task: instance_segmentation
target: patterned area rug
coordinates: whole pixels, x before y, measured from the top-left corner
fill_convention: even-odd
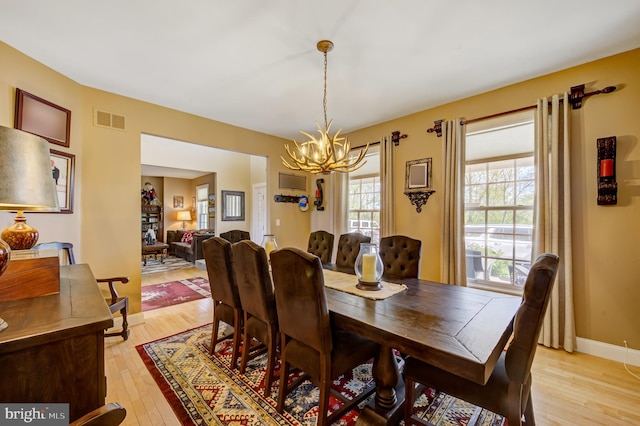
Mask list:
[[[187,302],[194,300],[210,297],[210,288],[208,280],[200,277],[144,286],[142,288],[142,310],[146,311]]]
[[[249,361],[245,374],[241,375],[238,370],[229,368],[231,353],[229,339],[218,344],[216,354],[210,355],[208,351],[211,335],[211,324],[209,324],[135,347],[179,419],[183,425],[245,425],[249,426],[266,425],[315,425],[317,414],[318,389],[307,381],[286,398],[284,414],[280,414],[275,411],[277,395],[278,381],[274,382],[269,399],[263,397],[263,391],[266,366],[266,354]],[[429,388],[416,402],[414,409],[423,417],[435,425],[462,425],[503,426],[507,423],[499,416]],[[364,389],[371,380],[371,364],[364,364],[334,382],[334,388],[351,397]],[[343,416],[335,425],[354,426],[360,411],[355,408]],[[339,402],[331,397],[330,404],[335,408]]]
[[[164,263],[161,263],[160,258],[154,258],[151,256],[147,256],[147,264],[141,266],[141,273],[146,274],[159,272],[163,272],[181,269],[192,267],[195,265],[181,258],[172,256],[168,256],[164,261]]]

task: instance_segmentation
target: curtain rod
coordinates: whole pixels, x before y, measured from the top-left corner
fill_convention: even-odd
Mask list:
[[[394,144],[394,146],[398,146],[400,142],[400,139],[408,138],[408,134],[403,134],[402,135],[400,131],[394,131],[392,132],[391,133],[391,139]],[[382,144],[380,140],[368,143],[369,146],[373,146]],[[350,149],[356,149],[363,148],[367,145],[361,145],[359,146],[353,147]]]
[[[580,85],[571,87],[569,98],[569,102],[571,103],[573,109],[581,109],[583,97],[584,98],[595,95],[610,93],[616,90],[617,86],[608,86],[600,90],[584,93],[585,85]],[[535,108],[538,106],[536,105],[531,105],[529,106],[523,107],[511,110],[476,118],[465,120],[461,120],[461,125],[467,124],[514,113],[520,112]],[[442,136],[442,122],[445,120],[434,120],[434,127],[427,129],[428,134],[429,133],[435,132],[438,138]]]
[[[515,113],[525,111],[536,108],[538,105],[532,105],[524,107],[498,113],[466,120],[461,120],[461,125],[472,123],[492,118],[494,118]]]

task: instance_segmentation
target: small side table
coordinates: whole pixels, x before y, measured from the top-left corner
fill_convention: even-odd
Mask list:
[[[162,242],[155,242],[154,244],[148,245],[144,243],[142,245],[142,257],[143,265],[146,266],[147,260],[147,256],[153,256],[155,260],[159,254],[160,256],[160,262],[163,263],[167,255],[167,250],[169,245]]]

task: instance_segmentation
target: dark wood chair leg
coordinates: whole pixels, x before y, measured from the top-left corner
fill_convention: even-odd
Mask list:
[[[277,406],[276,409],[278,413],[282,413],[284,409],[284,403],[285,395],[287,390],[289,371],[289,366],[286,360],[286,354],[285,350],[286,344],[286,337],[283,335],[281,335],[281,359],[280,374],[278,396]]]
[[[128,323],[127,316],[129,309],[129,302],[128,298],[124,300],[125,304],[125,305],[120,311],[123,320],[122,325],[122,330],[120,334],[125,341],[128,340],[130,334],[130,330],[128,328]]]
[[[242,314],[240,310],[234,308],[234,323],[233,325],[234,329],[234,333],[232,347],[232,356],[230,365],[232,369],[236,368],[239,355],[242,333],[241,327],[242,321]]]
[[[243,343],[241,360],[240,369],[240,374],[244,374],[246,370],[246,365],[249,359],[250,350],[250,346],[251,340],[246,327],[245,326],[243,333]],[[249,319],[249,315],[245,310],[244,315],[244,323],[246,324]]]
[[[269,338],[267,353],[267,370],[265,380],[264,397],[266,398],[270,396],[271,392],[271,388],[273,381],[273,370],[275,365],[275,361],[277,341],[276,337],[277,333],[276,327],[274,325],[270,325],[268,332],[268,340]]]
[[[212,328],[211,342],[209,350],[209,353],[212,354],[215,352],[215,347],[217,343],[217,338],[219,331],[219,325],[220,321],[219,320],[215,318],[215,314],[214,313],[213,330]],[[214,309],[215,311],[215,306]]]

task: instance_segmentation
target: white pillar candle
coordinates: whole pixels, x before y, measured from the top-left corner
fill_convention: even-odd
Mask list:
[[[376,258],[377,254],[373,253],[369,253],[367,254],[363,254],[362,259],[362,275],[361,280],[364,282],[376,282]]]

